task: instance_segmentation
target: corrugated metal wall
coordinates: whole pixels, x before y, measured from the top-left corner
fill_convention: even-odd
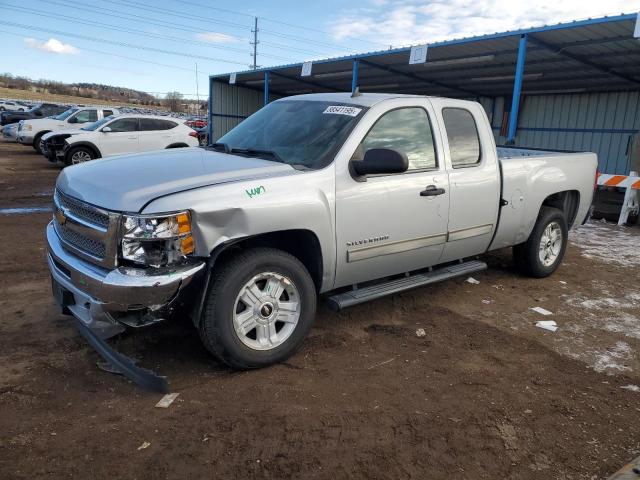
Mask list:
[[[220,82],[213,82],[213,137],[214,141],[218,139],[227,132],[233,128],[244,119],[258,110],[263,106],[263,93],[259,88],[255,90],[226,83]],[[270,95],[270,100],[274,100],[280,97],[274,95]]]
[[[540,95],[525,96],[520,111],[516,141],[516,146],[524,147],[582,151],[590,151],[598,154],[600,171],[604,173],[617,174],[627,174],[629,170],[628,160],[626,151],[631,136],[640,130],[640,91],[607,93]],[[492,123],[497,144],[505,144],[506,138],[499,135],[502,121],[504,98],[497,98],[495,108],[495,117]]]

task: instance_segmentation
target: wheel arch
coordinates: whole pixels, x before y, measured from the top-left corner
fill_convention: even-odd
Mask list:
[[[205,278],[199,302],[194,303],[196,308],[192,316],[193,321],[197,325],[200,321],[211,279],[216,267],[239,251],[245,249],[261,247],[268,247],[282,250],[292,255],[300,261],[308,271],[314,283],[317,292],[321,290],[323,274],[323,261],[321,245],[317,235],[309,229],[293,229],[262,233],[229,240],[215,247],[211,252],[207,262],[208,273]]]
[[[79,142],[75,142],[71,144],[70,144],[69,148],[65,157],[69,155],[67,154],[73,149],[79,147],[86,147],[92,150],[96,156],[94,157],[97,158],[103,158],[99,149],[94,143],[86,141],[81,141]]]
[[[545,206],[556,208],[560,210],[564,213],[568,228],[570,229],[574,223],[577,215],[580,203],[580,192],[576,190],[567,190],[565,191],[557,192],[549,195],[544,199],[540,207],[539,212]]]
[[[182,142],[177,142],[171,144],[164,148],[166,149],[181,148],[185,148],[189,146],[186,143]]]
[[[260,247],[268,247],[282,250],[296,257],[305,267],[311,276],[318,291],[321,289],[323,273],[323,261],[320,241],[314,232],[304,229],[293,229],[263,233],[232,240],[216,247],[211,253],[214,264],[223,261],[226,256],[233,254],[234,249],[242,249]]]
[[[34,138],[33,142],[35,146],[36,140],[37,140],[41,139],[45,134],[50,133],[53,131],[51,130],[42,130],[35,134],[33,138]]]

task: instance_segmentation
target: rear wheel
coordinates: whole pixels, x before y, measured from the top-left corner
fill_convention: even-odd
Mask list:
[[[65,164],[68,166],[74,165],[86,162],[96,158],[94,152],[90,148],[83,146],[78,146],[70,149],[67,153],[65,157]]]
[[[255,248],[238,254],[214,272],[199,329],[202,340],[207,349],[218,358],[234,368],[247,369],[262,367],[285,360],[297,350],[308,333],[314,320],[316,305],[316,290],[309,273],[299,260],[286,252],[269,248]]]
[[[541,278],[551,275],[558,267],[562,261],[566,248],[568,237],[568,229],[565,217],[562,211],[556,208],[543,206],[533,230],[526,242],[513,247],[514,260],[520,271],[529,276]]]

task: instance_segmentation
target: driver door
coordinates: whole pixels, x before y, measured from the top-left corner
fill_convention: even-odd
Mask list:
[[[138,143],[139,139],[138,124],[139,122],[137,118],[121,118],[113,121],[102,127],[98,142],[103,157],[114,155],[134,153],[138,152]],[[107,126],[111,131],[105,132],[104,130]]]
[[[409,158],[409,167],[406,173],[368,176],[365,182],[348,175],[338,175],[336,179],[336,227],[337,249],[336,287],[348,285],[414,270],[437,264],[443,251],[447,236],[449,197],[448,175],[431,128],[435,118],[430,103],[426,100],[412,100],[412,104],[387,111],[377,118],[354,152],[352,159],[362,159],[367,150],[373,148],[387,148],[404,152]],[[438,195],[426,194],[426,190],[437,190]]]

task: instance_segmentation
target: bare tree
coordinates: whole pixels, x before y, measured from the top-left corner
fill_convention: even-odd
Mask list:
[[[182,102],[183,96],[180,92],[174,91],[166,94],[164,102],[166,107],[172,112],[176,112],[180,111]]]

